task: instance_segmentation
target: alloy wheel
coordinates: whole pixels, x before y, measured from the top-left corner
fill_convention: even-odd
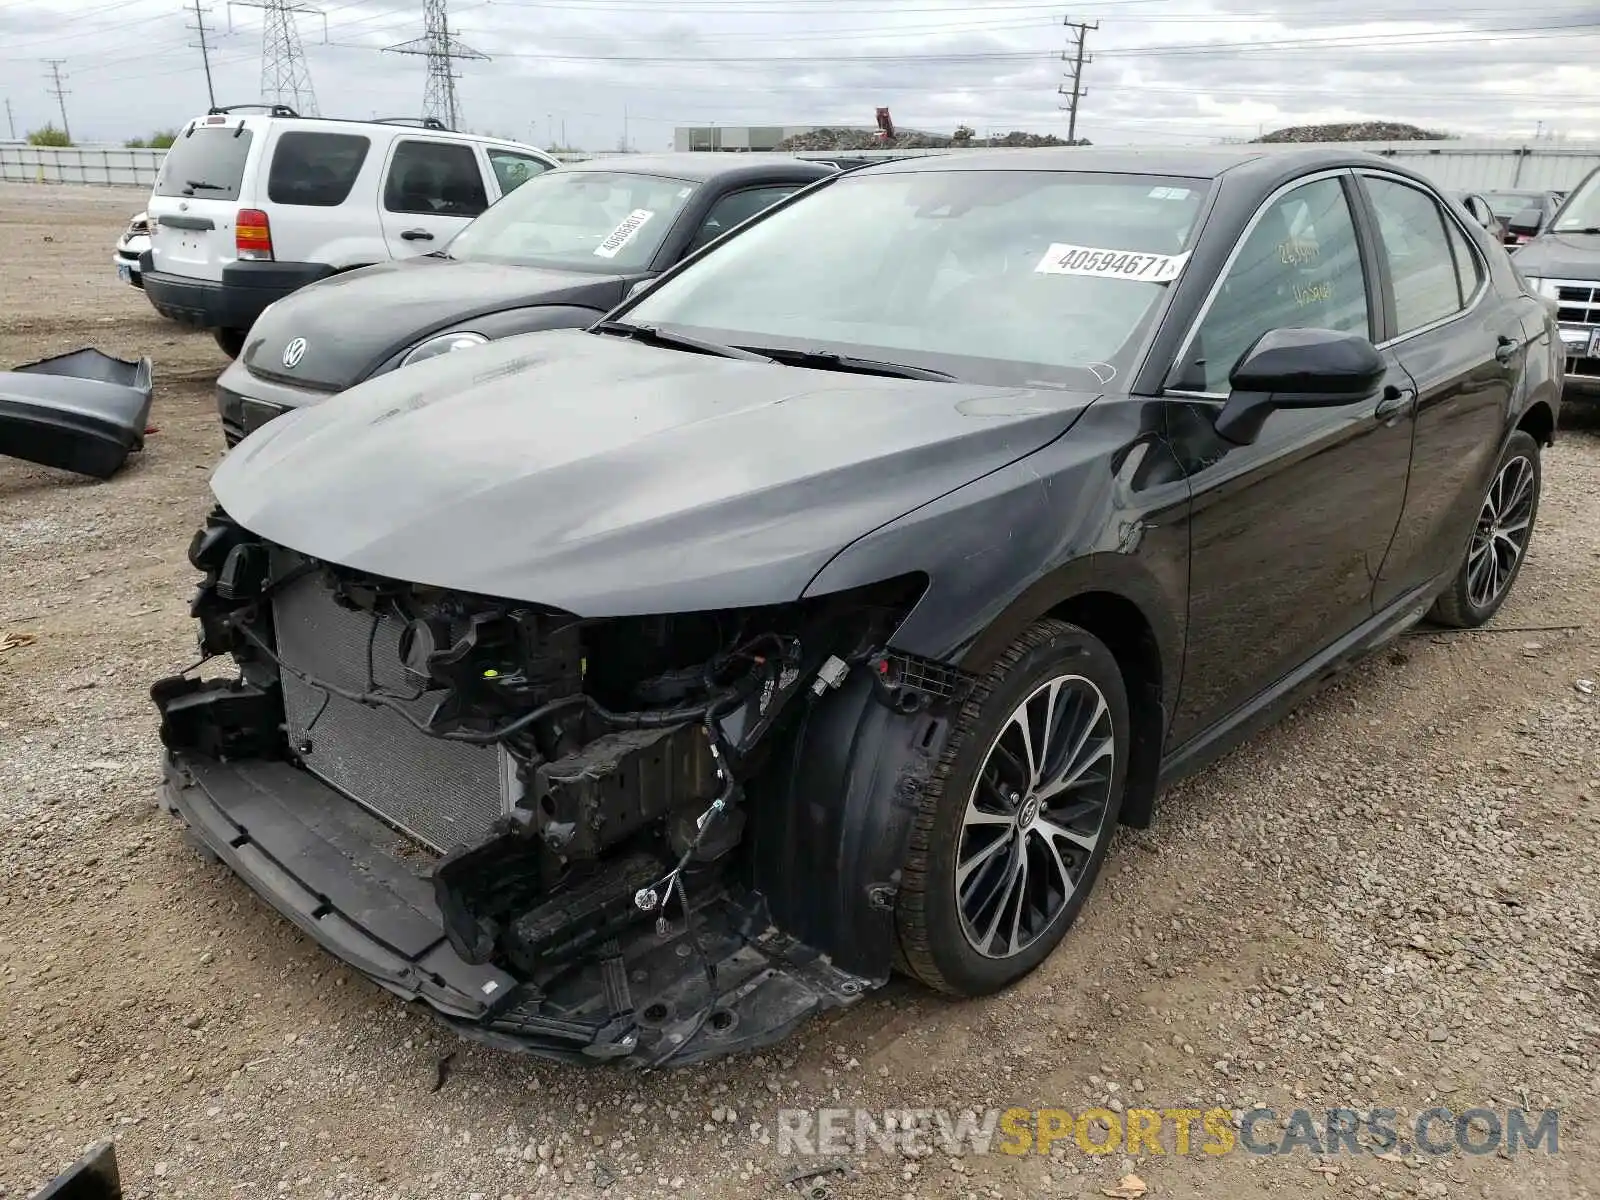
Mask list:
[[[966,806],[958,842],[953,882],[962,931],[972,949],[989,958],[1009,958],[1021,953],[1048,930],[1072,896],[1103,837],[1115,766],[1115,735],[1106,699],[1094,683],[1079,675],[1059,675],[1037,686],[1011,714],[985,755]]]
[[[1509,459],[1502,467],[1488,491],[1469,547],[1467,577],[1467,592],[1471,603],[1479,609],[1487,608],[1497,600],[1515,573],[1530,537],[1535,494],[1535,469],[1529,458],[1519,455]]]

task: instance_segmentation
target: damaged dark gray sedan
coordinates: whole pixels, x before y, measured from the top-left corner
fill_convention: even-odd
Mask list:
[[[899,969],[954,995],[989,994],[1029,972],[1057,947],[1088,895],[1118,823],[1147,824],[1159,791],[1423,616],[1467,627],[1490,619],[1515,581],[1538,511],[1540,450],[1555,430],[1562,362],[1555,323],[1486,232],[1418,176],[1358,153],[1035,151],[907,160],[840,175],[773,209],[588,329],[531,334],[428,360],[262,426],[215,473],[217,508],[191,545],[202,656],[236,660],[230,678],[180,675],[157,683],[169,807],[264,897],[331,952],[402,997],[422,1000],[468,1036],[558,1059],[687,1062],[776,1040],[813,1012],[850,1003]]]

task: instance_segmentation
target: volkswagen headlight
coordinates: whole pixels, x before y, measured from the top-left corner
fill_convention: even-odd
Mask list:
[[[483,335],[472,331],[458,331],[434,336],[423,341],[407,352],[400,362],[401,367],[459,350],[467,349],[487,344],[490,339]]]

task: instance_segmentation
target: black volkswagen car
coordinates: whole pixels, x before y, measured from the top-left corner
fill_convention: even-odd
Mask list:
[[[1562,358],[1554,320],[1490,235],[1415,173],[1354,151],[1038,150],[913,159],[840,174],[783,202],[586,329],[538,333],[437,357],[266,425],[229,454],[211,483],[218,505],[191,545],[202,653],[236,660],[237,672],[183,673],[157,682],[168,803],[231,868],[333,955],[487,1042],[572,1060],[689,1061],[773,1040],[814,1010],[852,1002],[898,969],[957,996],[995,992],[1032,970],[1061,943],[1103,866],[1116,824],[1148,824],[1160,791],[1423,617],[1467,628],[1491,619],[1517,578],[1539,508],[1541,451],[1557,425]]]
[[[776,201],[839,169],[836,165],[771,155],[754,158],[720,152],[593,159],[535,177],[493,205],[437,252],[339,275],[301,289],[265,310],[251,328],[243,352],[219,379],[217,401],[228,445],[283,411],[315,403],[370,377],[435,356],[522,332],[587,326],[624,298],[628,288],[661,272]]]

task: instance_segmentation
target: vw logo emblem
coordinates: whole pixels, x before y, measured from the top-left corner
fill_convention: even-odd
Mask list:
[[[303,358],[309,345],[304,337],[296,337],[288,343],[282,356],[282,362],[285,368],[294,369]]]

